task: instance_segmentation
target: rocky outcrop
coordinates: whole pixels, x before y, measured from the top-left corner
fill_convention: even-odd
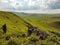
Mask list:
[[[28,25],[28,36],[31,36],[33,32],[37,37],[38,35],[39,39],[43,40],[47,38],[47,34],[43,31],[39,29],[38,28],[31,25]]]

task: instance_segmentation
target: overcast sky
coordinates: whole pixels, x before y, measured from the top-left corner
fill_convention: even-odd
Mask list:
[[[52,11],[53,9],[54,11],[59,10],[60,12],[60,0],[0,0],[0,10],[19,10],[17,11],[26,10],[44,10],[42,11],[48,10]]]

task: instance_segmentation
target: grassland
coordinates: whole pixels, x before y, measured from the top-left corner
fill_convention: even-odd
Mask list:
[[[23,33],[21,34],[26,33],[27,27],[25,25],[24,21],[19,17],[14,14],[7,12],[0,12],[0,45],[7,45],[8,41],[5,40],[6,36],[9,36],[7,37],[12,36],[11,38],[13,39],[13,36],[15,41],[15,38],[17,39],[16,40],[19,40],[19,39],[16,38],[17,34],[18,35],[22,35],[19,33]],[[4,25],[5,23],[7,26],[7,33],[5,34],[3,34],[2,26]],[[17,42],[17,41],[16,41],[16,42]]]
[[[9,12],[0,12],[0,45],[60,45],[60,15],[59,14],[19,14],[19,16],[16,15],[17,15]],[[47,37],[45,40],[41,40],[41,39],[39,39],[39,37],[36,36],[34,33],[31,36],[27,37],[27,30],[28,30],[28,27],[26,26],[26,23],[24,21],[26,21],[31,24],[32,26],[34,26],[40,29],[40,30],[46,32],[49,35]],[[2,27],[5,24],[7,25],[7,31],[6,34],[3,33],[3,30]],[[19,17],[19,16],[21,16]]]
[[[46,41],[52,39],[52,38],[57,38],[57,40],[56,41],[60,42],[59,40],[60,40],[60,36],[59,35],[60,35],[60,14],[30,14],[28,16],[27,15],[24,15],[22,14],[23,16],[20,17],[25,18],[25,20],[31,24],[37,27],[41,30],[45,31],[47,33],[50,35],[49,38],[47,38],[47,40],[45,40],[45,43]],[[60,44],[57,44],[57,42],[50,42],[48,41],[48,43],[50,43],[49,45],[60,45]],[[56,37],[54,37],[55,35]],[[45,45],[47,45],[46,43]],[[52,44],[51,44],[52,43]],[[38,44],[37,44],[38,45]]]

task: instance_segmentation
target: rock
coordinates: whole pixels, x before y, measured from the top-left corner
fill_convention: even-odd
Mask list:
[[[33,33],[34,29],[31,25],[28,25],[28,36],[29,36]]]
[[[30,36],[32,34],[32,30],[28,30],[28,36]]]
[[[40,37],[38,38],[43,40],[47,38],[47,34],[39,29],[37,28],[35,28],[34,32],[36,35],[36,36]]]
[[[28,25],[28,36],[31,36],[32,33],[35,33],[37,37],[38,35],[39,39],[42,39],[43,40],[47,38],[47,34],[36,27],[31,26],[33,25]]]
[[[5,33],[6,33],[7,27],[5,23],[2,27],[2,28],[4,32]]]
[[[10,36],[6,36],[6,38],[4,39],[9,40],[10,38]]]
[[[47,36],[45,33],[41,33],[39,36],[39,39],[44,40],[48,37]]]

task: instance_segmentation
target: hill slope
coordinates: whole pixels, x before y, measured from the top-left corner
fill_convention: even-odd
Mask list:
[[[23,16],[20,17],[24,18],[28,22],[31,24],[37,27],[41,30],[45,31],[46,33],[48,33],[49,35],[48,37],[47,40],[45,40],[40,43],[44,43],[44,44],[41,44],[41,45],[60,45],[60,36],[59,36],[60,35],[60,14],[28,14],[28,15],[24,15],[24,14],[22,14]],[[21,15],[21,14],[20,14]],[[40,40],[41,41],[41,40]],[[44,42],[45,42],[45,43]],[[37,45],[38,45],[38,44]]]
[[[23,34],[21,33],[26,33],[27,31],[26,32],[27,28],[26,25],[24,24],[26,24],[23,19],[12,13],[8,12],[4,12],[0,11],[0,45],[7,45],[8,41],[5,40],[5,38],[6,38],[10,39],[10,35],[11,37],[12,35],[11,40],[13,40],[15,38],[17,41],[17,39],[15,37],[17,36]],[[7,30],[5,31],[7,31],[5,35],[2,28],[4,24],[6,24]],[[12,37],[14,37],[13,39]]]
[[[22,16],[20,17],[14,14],[9,12],[2,12],[0,11],[0,45],[60,45],[60,32],[59,31],[60,31],[60,26],[58,26],[58,25],[60,25],[60,17],[59,17],[59,20],[55,18],[58,18],[58,17],[55,17],[53,16],[53,17],[50,17],[50,16],[46,17],[46,15],[40,16],[39,15],[38,16],[36,14],[33,15],[33,14],[29,16],[29,13],[28,16],[26,15],[26,17],[24,16],[23,19],[21,18]],[[4,30],[6,30],[6,33],[4,33]],[[54,18],[53,21],[52,18]],[[3,27],[5,27],[3,30]],[[58,27],[55,26],[57,25]],[[25,19],[23,20],[23,19]],[[6,25],[4,26],[4,25]],[[7,28],[5,29],[5,28]],[[25,17],[25,18],[24,17]],[[27,21],[27,22],[26,22]],[[27,24],[28,24],[28,25]],[[32,24],[32,25],[31,25]],[[38,27],[38,28],[37,28]],[[57,28],[57,29],[56,28]],[[29,31],[28,30],[29,30]],[[28,35],[29,34],[29,35]]]
[[[0,12],[0,27],[2,27],[2,25],[6,24],[8,29],[7,30],[8,31],[8,34],[10,32],[10,33],[13,33],[13,32],[15,33],[16,31],[19,32],[19,31],[25,30],[26,28],[24,21],[21,18],[15,15],[16,15],[8,12]],[[15,31],[15,32],[14,31]]]

